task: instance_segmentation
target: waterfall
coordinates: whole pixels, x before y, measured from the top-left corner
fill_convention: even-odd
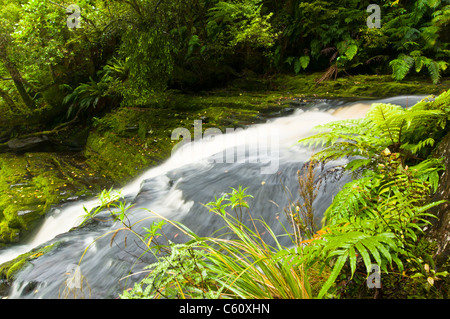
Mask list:
[[[179,221],[201,236],[210,235],[222,225],[203,205],[230,191],[230,187],[238,188],[241,184],[255,198],[248,200],[253,217],[261,217],[276,231],[283,231],[279,223],[285,219],[283,210],[291,201],[298,198],[297,172],[310,157],[313,151],[298,145],[297,140],[312,134],[315,126],[336,120],[363,117],[372,103],[378,102],[398,104],[405,106],[412,105],[425,96],[402,96],[383,100],[346,103],[335,101],[319,101],[298,109],[291,115],[269,120],[265,123],[238,130],[230,129],[225,132],[213,130],[203,132],[200,128],[192,137],[182,128],[173,134],[178,140],[178,148],[167,161],[146,171],[119,191],[129,203],[134,205],[130,211],[130,218],[133,223],[149,216],[151,210],[169,219]],[[99,237],[120,227],[119,223],[111,221],[101,221],[89,223],[84,227],[78,227],[85,208],[90,210],[98,205],[96,198],[62,205],[54,208],[48,215],[40,228],[26,242],[0,250],[0,264],[39,246],[59,243],[54,250],[32,261],[18,274],[10,293],[10,298],[58,298],[69,270],[76,266],[88,246],[79,271],[90,287],[91,298],[116,298],[121,291],[141,279],[143,274],[129,277],[130,273],[138,273],[151,261],[150,257],[142,256],[143,248],[130,234],[118,232],[112,242],[111,236]],[[322,185],[315,203],[316,218],[319,223],[323,213],[330,204],[333,197],[351,177],[343,175]],[[174,229],[167,229],[166,234],[170,240],[180,241],[184,238]],[[147,220],[136,228],[149,227],[152,220]],[[328,163],[324,170],[342,162]]]

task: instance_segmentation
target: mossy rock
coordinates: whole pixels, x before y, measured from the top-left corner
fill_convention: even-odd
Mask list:
[[[438,94],[450,88],[450,79],[443,78],[438,86],[434,84],[427,78],[409,77],[402,81],[394,81],[390,75],[365,75],[341,76],[334,80],[329,80],[317,84],[316,80],[320,79],[323,73],[314,73],[312,74],[303,74],[295,76],[285,75],[281,75],[272,81],[272,88],[278,91],[288,92],[291,94],[301,94],[309,96],[313,96],[330,98],[347,97],[357,97],[361,98],[372,97],[377,98],[388,97],[398,95],[421,95]]]
[[[74,196],[88,196],[94,194],[104,187],[104,182],[99,182],[95,172],[87,166],[79,155],[69,154],[37,153],[27,153],[23,155],[11,154],[0,154],[0,245],[19,241],[25,235],[34,228],[51,207]]]
[[[13,264],[8,270],[6,274],[6,279],[9,281],[11,281],[15,279],[15,276],[18,272],[20,270],[29,262],[26,258],[24,258]]]
[[[21,255],[10,261],[0,265],[0,297],[3,295],[7,295],[9,288],[14,280],[15,280],[20,271],[24,269],[27,265],[31,265],[30,261],[34,260],[51,251],[59,246],[61,242],[57,242],[50,245],[45,246],[36,248],[26,253]]]

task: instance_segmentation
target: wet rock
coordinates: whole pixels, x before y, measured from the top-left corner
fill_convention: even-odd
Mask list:
[[[37,137],[33,137],[18,139],[13,139],[9,141],[8,142],[8,146],[12,151],[17,152],[21,152],[42,151],[49,148],[50,144],[48,137],[44,135],[44,136]]]
[[[39,282],[35,281],[31,281],[27,283],[23,289],[23,294],[29,294],[36,290],[39,285]]]
[[[36,211],[32,210],[20,210],[22,211],[18,211],[17,214],[18,216],[22,216],[27,215],[31,213],[33,213]]]
[[[9,295],[10,285],[8,281],[4,279],[2,280],[0,280],[0,298],[3,297],[5,297]]]
[[[291,107],[287,107],[282,110],[282,114],[288,115],[286,114],[292,114],[295,110],[295,108]]]
[[[10,189],[17,188],[27,187],[31,185],[28,183],[15,183],[17,184],[10,185]]]

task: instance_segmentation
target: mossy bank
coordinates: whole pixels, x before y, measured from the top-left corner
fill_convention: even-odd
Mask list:
[[[158,164],[168,158],[178,141],[171,138],[173,130],[180,127],[194,131],[194,120],[202,120],[203,129],[217,127],[222,130],[248,125],[262,121],[268,117],[282,115],[283,111],[301,105],[314,98],[371,98],[397,95],[430,94],[437,94],[450,87],[450,81],[443,79],[440,85],[433,85],[426,80],[395,82],[388,76],[358,76],[343,78],[317,85],[315,81],[321,74],[313,74],[305,76],[280,76],[274,79],[260,78],[239,79],[224,89],[193,94],[186,94],[172,91],[156,99],[154,103],[144,106],[124,106],[93,118],[70,131],[52,138],[62,140],[81,131],[86,131],[86,137],[80,151],[51,152],[0,153],[0,245],[4,245],[19,242],[39,223],[52,206],[67,201],[93,196],[105,188],[115,187],[119,188],[148,168]]]

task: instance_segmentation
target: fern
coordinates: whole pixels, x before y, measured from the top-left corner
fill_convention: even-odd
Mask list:
[[[411,166],[405,164],[406,159],[419,152],[434,145],[436,141],[435,136],[445,129],[449,116],[450,92],[445,92],[434,100],[427,97],[409,109],[389,104],[374,104],[364,119],[334,122],[319,127],[323,132],[299,141],[305,145],[325,147],[313,156],[324,161],[346,157],[351,158],[345,169],[358,173],[357,178],[343,187],[334,198],[332,203],[324,213],[323,224],[324,228],[306,243],[304,259],[310,264],[319,263],[330,268],[330,274],[320,292],[319,297],[324,297],[337,281],[341,273],[345,272],[347,280],[355,275],[358,263],[362,263],[369,274],[373,262],[386,272],[395,267],[401,272],[406,265],[416,268],[422,261],[413,254],[416,244],[423,232],[424,226],[429,224],[434,215],[428,213],[429,209],[445,202],[429,202],[430,195],[437,190],[439,179],[439,172],[444,169],[442,159],[428,159]]]
[[[417,73],[421,72],[424,66],[426,66],[431,79],[433,84],[437,84],[440,80],[441,76],[441,71],[445,71],[447,69],[448,63],[444,61],[435,61],[431,59],[421,55],[421,52],[416,50],[411,52],[410,55],[401,54],[397,59],[392,60],[389,64],[393,71],[392,76],[395,80],[399,81],[403,80],[413,67]]]
[[[305,56],[300,57],[295,63],[294,67],[295,73],[299,73],[302,69],[305,70],[308,66],[310,62],[310,57],[307,55],[303,55]]]
[[[439,81],[441,76],[440,74],[440,70],[441,68],[439,63],[434,61],[431,61],[426,65],[432,80],[433,84],[437,84]]]
[[[321,147],[320,151],[313,155],[313,159],[321,161],[329,161],[344,157],[350,158],[351,162],[346,167],[352,171],[364,169],[376,165],[382,151],[387,149],[391,152],[400,154],[404,162],[427,150],[434,146],[436,133],[445,126],[448,120],[450,109],[447,104],[450,99],[450,94],[447,92],[433,102],[428,102],[428,98],[407,110],[397,105],[378,103],[374,103],[363,119],[339,121],[316,127],[321,132],[315,135],[303,139],[298,142],[310,147]]]
[[[409,72],[414,63],[414,58],[405,55],[401,55],[396,59],[392,60],[389,64],[392,68],[393,69],[393,73],[392,75],[395,80],[399,81],[404,79]]]
[[[348,60],[352,60],[355,56],[356,55],[358,50],[358,46],[355,44],[350,44],[345,52],[345,54],[348,59]]]
[[[350,277],[352,278],[355,273],[357,266],[357,255],[361,256],[368,274],[369,274],[372,263],[377,263],[383,271],[387,271],[386,265],[392,265],[393,260],[397,263],[398,267],[402,269],[402,263],[395,253],[401,249],[397,245],[394,234],[390,233],[384,233],[371,235],[361,231],[343,232],[336,230],[323,236],[322,240],[313,241],[313,244],[309,246],[304,250],[305,254],[305,260],[315,260],[322,258],[325,262],[322,268],[326,265],[331,266],[331,273],[322,287],[317,297],[322,299],[336,281],[344,266],[348,262],[350,266]]]
[[[388,266],[394,267],[393,261],[400,272],[404,269],[404,259],[416,262],[411,252],[414,248],[419,236],[423,233],[423,226],[430,223],[429,218],[434,218],[426,211],[447,201],[443,201],[428,203],[429,194],[435,189],[434,185],[437,172],[442,168],[441,161],[436,159],[425,161],[419,165],[408,169],[403,168],[395,155],[386,153],[382,156],[385,160],[385,165],[381,165],[378,170],[369,172],[364,176],[347,184],[335,197],[332,204],[325,213],[323,222],[325,229],[320,237],[316,235],[314,240],[305,249],[305,259],[311,262],[322,261],[331,268],[330,274],[319,295],[320,299],[333,285],[347,263],[350,267],[350,272],[345,274],[351,278],[354,276],[358,261],[356,254],[360,256],[368,274],[372,263],[376,263],[384,272],[389,272]]]

